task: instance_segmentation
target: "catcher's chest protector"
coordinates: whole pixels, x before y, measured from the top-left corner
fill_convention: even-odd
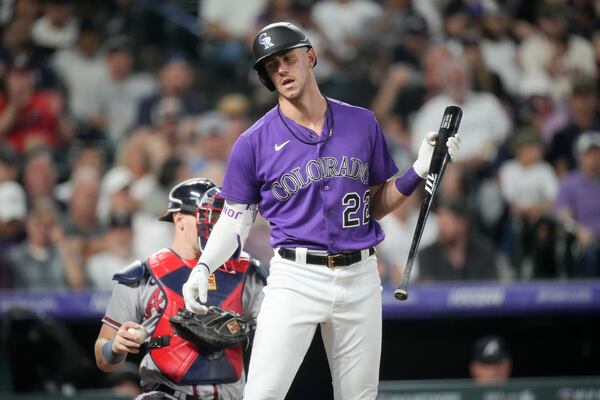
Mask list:
[[[168,319],[185,307],[182,295],[182,288],[196,262],[186,264],[186,260],[182,259],[168,249],[162,249],[150,256],[147,261],[147,266],[165,296],[166,302],[163,312],[149,342],[149,354],[164,376],[179,385],[230,383],[239,380],[243,367],[243,354],[241,345],[206,355],[201,354],[195,345],[174,334]],[[244,277],[249,265],[249,259],[241,258],[235,261],[230,261],[216,271],[209,281],[208,306],[214,305],[241,314]]]

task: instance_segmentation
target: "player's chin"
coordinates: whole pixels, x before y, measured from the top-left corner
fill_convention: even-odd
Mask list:
[[[300,90],[296,88],[286,87],[282,88],[280,87],[278,91],[281,96],[289,100],[292,100],[298,98],[300,94]]]

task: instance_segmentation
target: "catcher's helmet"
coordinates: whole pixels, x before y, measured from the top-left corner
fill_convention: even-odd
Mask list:
[[[201,199],[207,191],[216,185],[208,179],[204,178],[194,178],[182,182],[173,187],[169,194],[169,201],[168,208],[165,214],[158,219],[162,221],[173,222],[172,214],[175,212],[180,212],[195,215],[197,214],[197,209]]]
[[[203,251],[214,226],[219,218],[224,207],[225,199],[220,194],[221,190],[217,187],[214,187],[206,191],[199,203],[197,213],[197,226],[200,248]]]
[[[276,53],[300,47],[306,47],[313,48],[306,34],[296,26],[288,22],[280,22],[268,25],[259,31],[254,40],[253,45],[253,50],[255,61],[253,67],[257,72],[262,83],[271,91],[275,91],[275,86],[267,74],[262,62],[266,58]]]

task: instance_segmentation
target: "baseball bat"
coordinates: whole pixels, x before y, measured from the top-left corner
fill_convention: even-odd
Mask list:
[[[458,130],[462,116],[462,111],[460,107],[456,106],[447,106],[444,113],[433,152],[428,175],[425,184],[425,191],[419,215],[402,280],[399,286],[394,293],[395,298],[403,301],[408,299],[408,286],[413,265],[424,228],[431,206],[433,199],[444,173],[447,164],[450,158],[448,153],[446,144],[449,137],[454,136]]]

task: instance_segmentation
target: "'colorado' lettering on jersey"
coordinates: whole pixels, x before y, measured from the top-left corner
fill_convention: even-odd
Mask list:
[[[292,195],[314,182],[318,182],[325,178],[342,177],[357,179],[367,185],[369,178],[368,164],[354,157],[343,156],[340,161],[333,157],[325,157],[315,160],[309,160],[303,168],[297,167],[282,175],[280,179],[275,182],[271,185],[271,190],[275,198],[280,201],[285,201]]]
[[[383,183],[395,174],[398,170],[389,153],[385,138],[372,112],[328,98],[327,120],[320,135],[286,117],[276,106],[239,137],[231,153],[222,188],[222,196],[233,202],[245,204],[258,204],[259,211],[271,226],[271,246],[276,247],[302,247],[327,251],[333,253],[363,249],[376,245],[385,237],[378,224],[369,217],[370,188]]]

